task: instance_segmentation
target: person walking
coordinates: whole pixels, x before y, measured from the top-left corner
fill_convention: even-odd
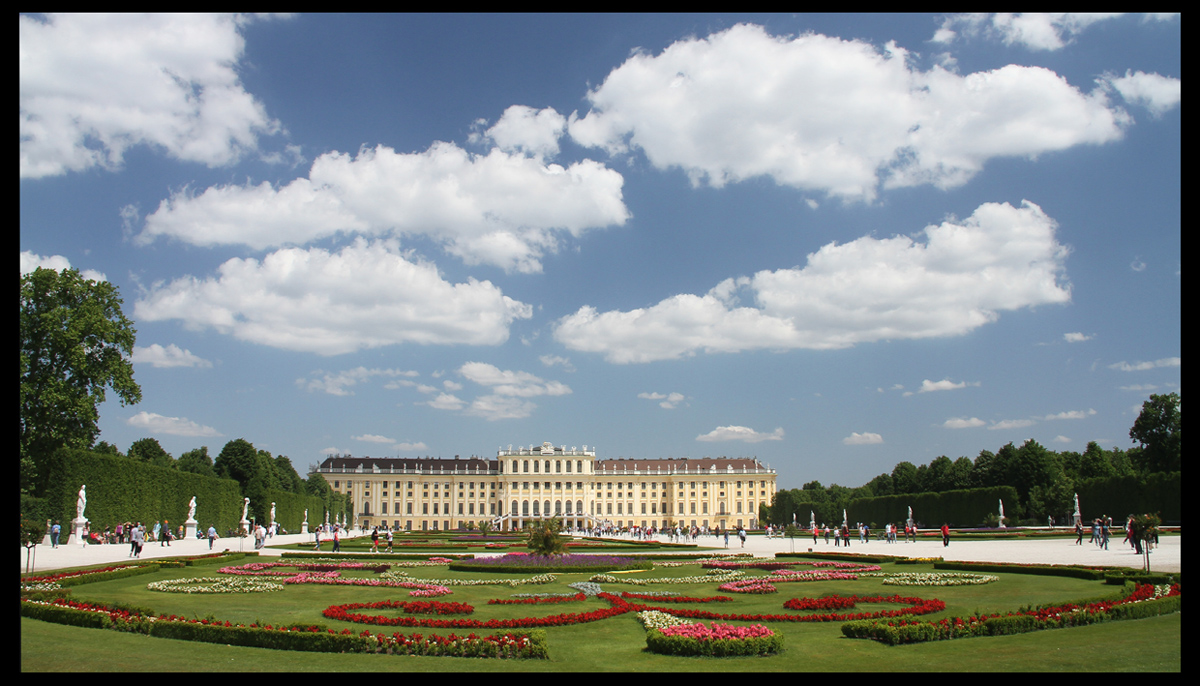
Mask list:
[[[1076,532],[1077,536],[1077,545],[1082,545],[1082,536],[1083,530],[1081,522],[1076,522],[1075,527]]]
[[[131,538],[132,540],[132,547],[131,556],[139,559],[145,537],[145,531],[140,522],[133,531]]]
[[[217,532],[214,526],[210,526],[207,531],[207,536],[209,541],[210,547],[210,551],[212,550],[216,539],[217,539]]]
[[[843,525],[842,530],[842,536],[845,547],[850,547],[850,534],[849,529],[847,525]]]
[[[393,532],[390,528],[387,530],[386,537],[387,546],[386,553],[393,553]]]
[[[371,553],[378,553],[378,544],[379,536],[378,527],[375,527],[372,532],[371,537],[372,542],[372,546]]]
[[[944,547],[948,547],[949,542],[950,538],[950,531],[947,523],[944,523],[941,528],[943,539],[943,543]]]
[[[59,521],[56,520],[51,529],[51,536],[52,548],[58,548],[59,539],[61,532],[61,527]]]
[[[333,552],[335,553],[340,552],[340,527],[335,527],[333,534]]]

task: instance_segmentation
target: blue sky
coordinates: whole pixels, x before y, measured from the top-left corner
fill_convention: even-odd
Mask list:
[[[969,455],[1033,438],[1052,450],[1082,450],[1089,440],[1127,449],[1129,428],[1147,395],[1180,390],[1181,27],[1178,15],[574,15],[21,16],[21,269],[69,266],[118,285],[138,332],[133,359],[144,400],[128,408],[110,400],[101,408],[101,438],[122,448],[151,435],[173,454],[242,437],[305,468],[329,455],[493,457],[497,448],[541,443],[594,448],[600,458],[755,456],[777,470],[783,489],[812,480],[857,487],[900,462]]]

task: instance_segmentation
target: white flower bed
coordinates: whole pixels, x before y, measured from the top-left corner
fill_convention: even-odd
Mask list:
[[[552,583],[558,578],[553,574],[543,574],[521,579],[514,578],[494,579],[476,579],[472,580],[458,579],[414,579],[405,571],[389,571],[379,575],[384,579],[408,581],[415,583],[451,586],[509,585],[513,587],[521,585],[542,585]]]
[[[242,578],[214,577],[201,577],[199,578],[185,578],[159,581],[146,584],[149,590],[174,593],[246,593],[267,592],[283,590],[283,585],[266,581]]]
[[[878,572],[860,574],[860,576],[882,576],[884,585],[917,586],[944,586],[983,585],[1000,580],[998,576],[966,573],[913,573]]]
[[[657,629],[691,623],[690,620],[682,619],[660,611],[656,610],[637,612],[638,618],[646,630]]]
[[[589,581],[600,583],[618,583],[642,586],[652,584],[687,584],[720,583],[727,582],[744,576],[744,572],[737,570],[710,570],[706,575],[668,578],[654,578],[646,579],[619,577],[607,574],[597,574],[592,576]]]

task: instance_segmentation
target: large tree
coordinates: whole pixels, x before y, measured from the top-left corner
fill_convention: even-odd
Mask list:
[[[1138,466],[1143,472],[1160,472],[1181,471],[1181,397],[1176,392],[1163,395],[1152,395],[1143,404],[1142,410],[1129,433],[1130,438],[1141,445]]]
[[[201,446],[200,448],[191,450],[184,453],[178,458],[177,465],[180,471],[212,477],[216,476],[212,459],[209,455],[207,446]]]
[[[110,283],[83,278],[77,270],[38,269],[21,277],[20,318],[20,451],[22,492],[32,486],[37,463],[61,447],[90,448],[98,435],[99,405],[106,401],[106,390],[111,388],[124,406],[141,401],[141,389],[134,380],[131,358],[136,332],[131,321],[123,315],[118,289]]]
[[[143,438],[133,443],[128,452],[128,457],[159,467],[173,468],[177,466],[174,459],[161,445],[155,438]]]

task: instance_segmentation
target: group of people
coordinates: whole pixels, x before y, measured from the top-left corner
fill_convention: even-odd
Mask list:
[[[380,536],[379,527],[375,527],[371,533],[372,546],[371,553],[378,553]],[[391,554],[393,547],[394,536],[392,531],[389,527],[385,532],[386,552]]]
[[[315,537],[315,544],[313,550],[317,551],[321,550],[322,537],[323,533],[326,537],[332,538],[333,544],[332,552],[336,553],[340,551],[340,544],[343,534],[343,530],[340,524],[326,524],[317,527],[314,531]],[[389,529],[388,535],[389,547],[389,553],[392,535]]]

